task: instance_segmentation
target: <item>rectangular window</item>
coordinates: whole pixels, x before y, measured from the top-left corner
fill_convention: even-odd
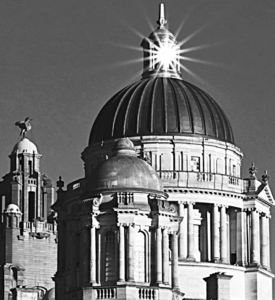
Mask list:
[[[232,176],[236,177],[236,165],[233,165],[232,168]]]
[[[200,157],[194,156],[192,156],[191,159],[191,171],[199,172],[200,170]]]
[[[28,203],[29,201],[28,206],[28,220],[29,222],[33,222],[33,221],[35,217],[35,193],[33,192],[29,192]]]

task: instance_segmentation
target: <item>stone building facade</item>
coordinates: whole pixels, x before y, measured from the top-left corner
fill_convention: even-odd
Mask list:
[[[56,222],[52,214],[51,206],[54,202],[54,189],[51,181],[46,175],[41,173],[40,166],[40,160],[42,156],[38,151],[36,145],[24,136],[14,147],[10,155],[10,171],[5,175],[0,183],[0,207],[1,211],[0,228],[0,299],[7,300],[42,299],[48,290],[52,289],[54,285],[52,278],[56,272],[57,264],[57,227]]]
[[[163,62],[160,52],[170,53],[180,49],[173,34],[166,29],[163,7],[161,4],[159,27],[141,42],[144,52],[144,68],[141,80],[123,89],[107,102],[95,121],[90,135],[89,144],[82,154],[85,167],[85,178],[70,183],[65,190],[61,178],[58,183],[58,199],[52,208],[58,212],[59,243],[58,248],[58,268],[55,276],[56,290],[56,299],[198,299],[249,300],[272,299],[272,284],[273,274],[270,269],[270,240],[269,235],[270,209],[275,204],[266,173],[258,180],[254,164],[250,169],[247,178],[241,178],[241,165],[243,154],[235,144],[231,126],[227,117],[216,101],[203,90],[183,80],[180,73],[180,63],[177,55],[167,62],[167,54]]]

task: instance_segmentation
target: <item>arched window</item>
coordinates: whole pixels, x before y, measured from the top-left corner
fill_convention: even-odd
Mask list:
[[[140,232],[138,232],[136,236],[135,245],[135,281],[138,282],[145,282],[145,254],[146,248],[145,237],[144,233]]]
[[[18,275],[18,270],[14,267],[12,267],[11,270],[11,280],[12,288],[16,288],[17,287]]]
[[[105,235],[105,281],[108,282],[115,281],[116,279],[116,263],[115,256],[116,258],[115,243],[115,233],[112,231],[107,231]]]

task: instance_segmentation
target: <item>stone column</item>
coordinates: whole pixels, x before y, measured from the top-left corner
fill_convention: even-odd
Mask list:
[[[220,238],[219,225],[219,209],[218,205],[214,204],[213,209],[213,258],[212,258],[214,262],[219,262],[220,258],[220,251],[219,242]]]
[[[263,267],[263,268],[268,269],[269,267],[268,260],[268,249],[268,238],[269,228],[267,227],[268,221],[269,220],[268,217],[267,218],[265,214],[262,214],[261,217],[261,263]]]
[[[178,237],[176,233],[173,233],[172,236],[172,263],[171,261],[172,269],[172,288],[178,289],[179,288],[178,279]]]
[[[124,226],[121,224],[119,224],[119,280],[120,282],[124,282],[125,280],[125,235]]]
[[[96,281],[96,229],[93,225],[90,229],[90,238],[91,242],[90,263],[90,283],[95,283]]]
[[[161,227],[157,227],[159,228],[156,228],[156,283],[162,283],[162,231]]]
[[[179,259],[184,259],[186,258],[186,254],[185,247],[186,247],[185,242],[185,220],[184,218],[187,216],[184,216],[184,206],[183,202],[179,202],[179,216],[182,217],[183,217],[183,219],[182,221],[179,226]]]
[[[252,232],[251,243],[251,261],[252,265],[259,265],[260,263],[260,247],[259,234],[260,230],[259,221],[259,214],[257,210],[255,208],[252,212],[251,228]]]
[[[135,265],[134,260],[134,249],[135,235],[135,231],[133,225],[131,225],[129,226],[128,239],[128,280],[126,281],[134,282]]]
[[[97,270],[97,283],[101,284],[101,273],[102,259],[103,255],[102,254],[102,235],[101,230],[98,230],[97,239]]]
[[[193,261],[195,260],[194,251],[194,232],[193,215],[193,207],[194,203],[189,202],[188,205],[187,215],[188,221],[188,247],[187,252],[188,250],[187,256],[187,260]]]
[[[162,242],[162,247],[163,251],[162,256],[163,265],[162,276],[163,283],[167,285],[169,284],[169,245],[168,236],[168,232],[167,228],[165,228],[162,233],[163,233]]]
[[[267,266],[270,271],[270,220],[271,216],[269,215],[265,217],[267,217],[266,231],[267,235]]]
[[[247,239],[246,232],[246,222],[245,224],[246,212],[242,209],[237,212],[237,217],[236,236],[237,240],[236,241],[237,254],[236,261],[237,265],[241,266],[245,266],[247,263],[247,256],[246,237]]]
[[[227,223],[226,206],[224,205],[221,206],[220,217],[220,231],[221,239],[220,237],[221,244],[221,248],[220,246],[221,252],[221,262],[224,263],[228,263],[228,253],[227,249],[228,245],[227,232]]]

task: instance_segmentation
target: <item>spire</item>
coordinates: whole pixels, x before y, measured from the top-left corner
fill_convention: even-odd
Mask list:
[[[157,20],[157,24],[159,25],[159,29],[162,28],[164,28],[167,22],[167,20],[165,18],[165,8],[163,3],[160,3],[159,8],[159,20]]]
[[[159,26],[157,30],[155,30],[150,34],[148,38],[143,39],[141,46],[143,47],[144,55],[144,68],[142,76],[143,78],[154,77],[159,77],[174,78],[181,79],[180,66],[180,47],[177,42],[174,35],[165,27],[167,21],[165,18],[165,13],[164,4],[160,2],[159,9],[159,18],[157,22]]]

